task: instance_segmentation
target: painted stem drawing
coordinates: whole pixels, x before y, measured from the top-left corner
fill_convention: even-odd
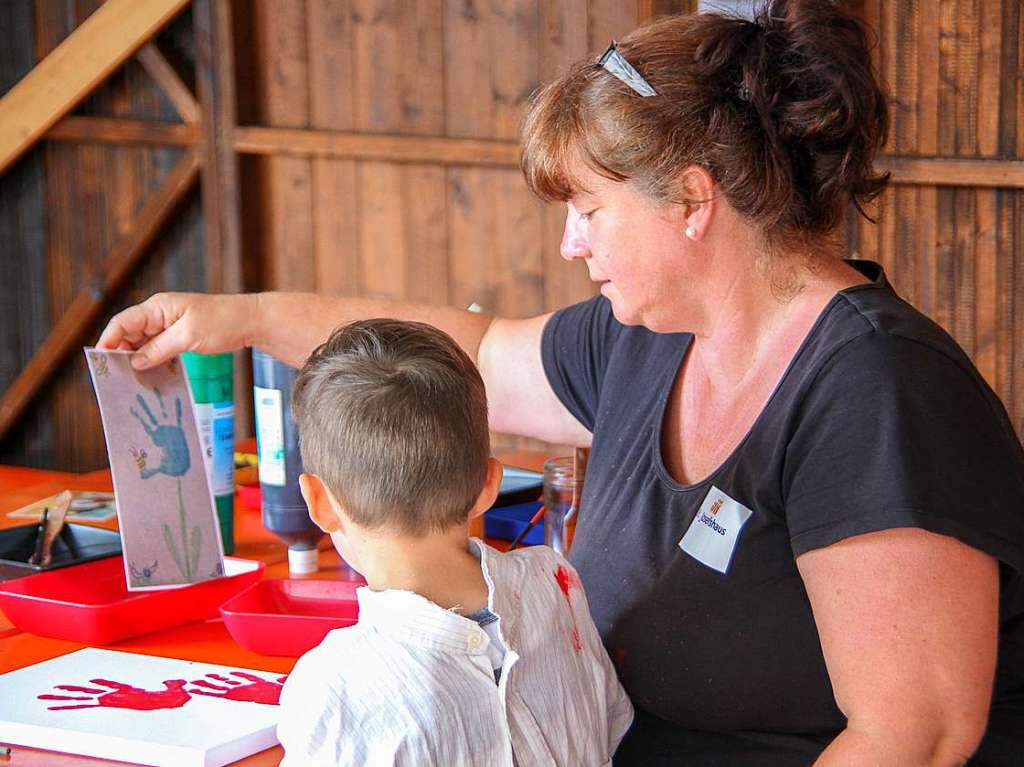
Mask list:
[[[192,583],[223,575],[222,548],[213,498],[206,473],[190,393],[182,366],[175,361],[141,373],[130,367],[128,352],[87,349],[86,353],[99,402],[117,500],[118,517],[124,545],[126,577],[130,590],[140,590]]]

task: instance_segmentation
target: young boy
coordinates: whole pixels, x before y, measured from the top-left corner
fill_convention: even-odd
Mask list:
[[[312,518],[332,539],[341,556],[369,582],[359,590],[359,624],[331,632],[319,646],[301,658],[284,687],[279,737],[287,753],[282,765],[425,765],[458,766],[606,765],[632,721],[632,708],[599,638],[575,570],[550,548],[536,547],[502,554],[467,534],[467,520],[491,507],[500,486],[501,464],[490,457],[485,388],[475,365],[448,335],[427,325],[378,318],[341,327],[305,362],[294,387],[293,402],[307,474],[299,480]]]

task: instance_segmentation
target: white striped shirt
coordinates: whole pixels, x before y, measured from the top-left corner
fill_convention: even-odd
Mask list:
[[[301,658],[283,688],[278,735],[285,750],[284,767],[319,765],[482,767],[572,765],[595,767],[610,764],[615,749],[631,723],[633,712],[589,614],[587,601],[574,569],[550,548],[538,546],[503,554],[472,538],[470,550],[478,554],[489,592],[488,609],[499,617],[498,631],[506,650],[498,685],[486,652],[490,638],[478,624],[408,591],[358,589],[360,616],[357,626],[332,631],[319,646]]]

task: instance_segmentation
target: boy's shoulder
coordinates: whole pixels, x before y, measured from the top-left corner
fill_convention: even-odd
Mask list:
[[[320,690],[322,695],[337,694],[350,685],[359,683],[360,675],[351,673],[353,669],[366,669],[371,658],[379,654],[365,628],[358,624],[333,630],[328,633],[318,646],[309,651],[299,658],[286,683],[286,688],[302,689],[304,694],[308,694],[313,690]]]

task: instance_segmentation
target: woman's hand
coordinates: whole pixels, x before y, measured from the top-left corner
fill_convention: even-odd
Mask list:
[[[155,366],[185,351],[212,353],[230,351],[252,345],[260,313],[258,309],[259,294],[213,295],[185,293],[158,293],[139,304],[124,310],[110,319],[97,344],[97,348],[110,349],[137,350],[131,359],[132,366],[140,370]]]

